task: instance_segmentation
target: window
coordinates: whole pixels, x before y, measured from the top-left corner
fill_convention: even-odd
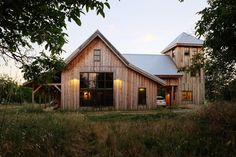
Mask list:
[[[172,52],[172,58],[176,57],[175,56],[175,49],[173,49]]]
[[[94,62],[100,62],[101,60],[101,50],[99,49],[94,49]]]
[[[185,48],[184,50],[184,54],[185,56],[189,56],[190,54],[190,48]]]
[[[182,100],[185,101],[192,101],[192,91],[182,91]]]
[[[193,48],[193,54],[196,54],[197,52],[197,48]]]
[[[146,88],[140,87],[142,88],[138,88],[138,105],[146,105]]]
[[[113,73],[106,72],[102,73],[92,73],[82,72],[84,73],[80,73],[80,106],[90,106],[95,107],[112,106],[113,104]]]

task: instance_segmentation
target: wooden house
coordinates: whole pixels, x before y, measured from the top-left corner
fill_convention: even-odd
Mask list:
[[[124,55],[131,63],[144,70],[160,78],[166,82],[165,86],[158,88],[158,95],[164,96],[168,105],[175,104],[203,104],[205,99],[205,86],[204,73],[203,68],[196,73],[182,72],[178,72],[179,68],[187,66],[191,64],[191,59],[195,54],[199,53],[203,53],[203,41],[196,38],[186,33],[181,33],[178,37],[171,42],[162,52],[162,55],[133,54]]]
[[[126,60],[116,48],[98,31],[97,31],[66,59],[66,67],[64,71],[62,71],[61,78],[61,107],[64,109],[71,109],[73,110],[81,108],[94,107],[109,107],[118,110],[126,110],[149,109],[156,107],[157,88],[166,85],[166,82],[159,78],[137,67]]]
[[[205,86],[204,85],[204,72],[202,69],[195,74],[183,72],[178,72],[178,68],[191,64],[191,59],[194,54],[198,53],[202,53],[202,49],[203,41],[185,33],[181,34],[164,49],[160,55],[140,54],[122,54],[98,31],[97,31],[89,38],[68,57],[65,61],[66,65],[65,69],[61,73],[61,82],[60,86],[61,98],[61,108],[72,110],[87,108],[105,108],[119,110],[127,110],[150,109],[156,108],[156,102],[157,96],[164,96],[168,105],[177,104],[200,104],[204,103]]]

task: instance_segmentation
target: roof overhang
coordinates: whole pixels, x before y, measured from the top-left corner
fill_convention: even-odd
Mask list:
[[[181,74],[177,75],[154,75],[162,79],[175,78],[173,79],[178,78],[179,78],[183,76],[184,75]]]
[[[204,45],[202,44],[194,44],[190,43],[192,44],[188,43],[178,43],[173,45],[170,47],[166,48],[160,52],[163,54],[164,54],[170,50],[174,48],[179,46],[180,48],[180,46],[191,47],[201,47]]]

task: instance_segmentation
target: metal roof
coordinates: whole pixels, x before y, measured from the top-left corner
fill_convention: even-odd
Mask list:
[[[202,46],[203,44],[203,40],[201,40],[191,35],[184,32],[182,33],[167,46],[162,52],[163,53],[167,52],[169,50],[174,47],[178,45],[191,46]]]
[[[122,54],[130,63],[147,72],[153,75],[183,75],[180,73],[178,73],[178,70],[175,64],[169,56],[165,55],[146,54]]]

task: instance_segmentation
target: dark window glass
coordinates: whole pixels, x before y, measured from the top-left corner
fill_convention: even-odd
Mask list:
[[[97,81],[97,88],[105,88],[105,84],[104,80],[99,81],[101,80]]]
[[[88,73],[80,73],[80,87],[83,88],[87,88],[88,86]]]
[[[107,80],[113,81],[113,73],[105,73],[106,77],[106,81]]]
[[[138,88],[138,104],[141,105],[146,105],[146,88],[141,87],[143,88]]]
[[[81,73],[80,76],[81,83],[80,94],[80,105],[83,106],[90,106],[97,107],[108,106],[112,106],[113,104],[113,73]]]
[[[111,81],[106,81],[106,88],[113,88],[113,80]]]
[[[105,78],[105,73],[97,73],[97,80],[104,80]]]

